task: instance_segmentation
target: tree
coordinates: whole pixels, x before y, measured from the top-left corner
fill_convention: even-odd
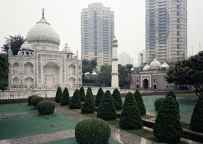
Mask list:
[[[69,93],[67,88],[65,88],[62,94],[61,101],[60,100],[61,104],[62,105],[68,105],[69,101]]]
[[[7,54],[2,54],[4,53],[0,54],[0,88],[1,90],[5,90],[7,88],[8,84],[8,59]]]
[[[104,89],[100,88],[99,89],[96,96],[95,105],[98,106],[99,106],[103,98],[104,94],[103,90]]]
[[[83,73],[90,72],[91,72],[95,69],[96,69],[97,64],[96,60],[88,60],[84,59],[86,60],[82,60],[82,71]]]
[[[141,93],[137,90],[136,90],[134,94],[135,99],[137,103],[139,111],[140,111],[141,116],[147,115],[146,114],[146,110],[143,100]]]
[[[173,83],[177,85],[189,85],[194,87],[195,89],[195,94],[199,96],[201,91],[203,90],[203,50],[196,55],[191,57],[187,60],[182,61],[177,63],[173,66],[172,65],[167,73],[167,74],[166,78],[169,83]]]
[[[81,87],[80,90],[80,100],[83,101],[85,100],[85,92],[84,87]]]
[[[203,133],[203,96],[200,96],[194,108],[190,124],[190,129],[194,131]]]
[[[11,47],[11,49],[13,53],[13,55],[17,55],[19,50],[20,50],[21,46],[24,42],[25,40],[23,36],[19,35],[13,35],[15,36],[10,35],[10,36],[6,38],[6,42],[5,43],[2,47],[2,50],[6,52],[7,53],[10,45]]]
[[[177,143],[181,140],[180,139],[182,132],[181,123],[180,125],[179,111],[177,105],[176,99],[175,99],[172,97],[166,97],[161,105],[155,122],[154,129],[154,135],[157,139],[159,142],[172,143]]]
[[[121,110],[122,108],[122,102],[121,95],[118,89],[114,89],[112,96],[114,98],[115,106],[116,110]]]
[[[106,91],[102,100],[97,111],[97,117],[102,119],[105,120],[115,120],[116,118],[116,110],[114,104],[113,99],[111,95],[110,91]]]
[[[62,95],[62,91],[61,87],[58,87],[57,90],[55,100],[58,104],[59,102],[60,104]]]
[[[98,82],[100,85],[101,86],[105,86],[106,87],[111,86],[111,65],[103,65],[103,67],[102,65],[99,73],[98,76]]]
[[[80,96],[80,91],[77,89],[76,89],[72,97],[71,96],[71,100],[69,102],[69,108],[72,109],[80,109],[81,105]]]
[[[132,93],[128,93],[125,99],[125,103],[123,107],[123,110],[121,114],[119,124],[120,128],[125,129],[141,129],[143,125],[139,110],[136,103],[134,96]]]
[[[81,112],[84,114],[90,113],[94,113],[95,107],[94,96],[93,96],[91,88],[88,88],[87,91],[87,93],[85,97],[85,101],[83,105],[82,106]]]
[[[123,66],[119,64],[118,66],[119,80],[119,86],[122,88],[129,88],[130,84],[129,86],[130,82],[130,74],[132,66],[133,65],[128,64],[128,65]]]

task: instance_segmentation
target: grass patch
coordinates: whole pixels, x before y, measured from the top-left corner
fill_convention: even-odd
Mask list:
[[[43,133],[47,133],[54,132],[62,130],[70,129],[74,129],[74,128],[78,121],[71,118],[66,117],[63,115],[59,113],[53,114],[55,115],[45,116],[39,116],[35,113],[28,113],[30,114],[19,115],[13,116],[6,118],[0,120],[0,129],[1,127],[0,139],[14,138],[19,137],[28,136]]]
[[[65,139],[57,141],[46,143],[49,144],[78,144],[75,139],[76,138],[67,138],[69,139]],[[119,143],[112,139],[111,138],[109,144],[121,144]]]
[[[4,104],[0,105],[0,114],[13,113],[17,113],[28,112],[32,111],[32,107],[30,107],[26,104],[28,103],[18,103],[14,104]]]

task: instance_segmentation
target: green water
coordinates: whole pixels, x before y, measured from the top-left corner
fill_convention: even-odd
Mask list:
[[[178,102],[180,107],[180,111],[181,121],[185,123],[190,123],[191,116],[193,111],[193,109],[196,103],[197,99],[197,97],[195,96],[178,96],[177,99]],[[148,112],[155,113],[154,104],[155,100],[159,98],[163,97],[165,96],[143,96],[143,98],[147,111]]]

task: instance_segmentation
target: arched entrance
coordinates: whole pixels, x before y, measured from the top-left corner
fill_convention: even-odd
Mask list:
[[[59,85],[60,79],[60,67],[56,64],[52,62],[47,63],[43,68],[44,76],[44,85],[46,89],[51,89],[55,88]]]
[[[148,79],[144,79],[143,82],[143,87],[144,89],[148,89],[149,87],[149,80]]]

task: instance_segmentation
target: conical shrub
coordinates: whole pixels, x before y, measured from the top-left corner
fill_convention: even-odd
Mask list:
[[[84,104],[82,106],[81,112],[84,114],[90,113],[94,113],[95,107],[94,96],[93,96],[91,88],[88,88],[87,91],[85,98]]]
[[[111,95],[110,91],[106,91],[102,100],[97,111],[97,117],[102,119],[105,120],[112,120],[116,119],[116,110],[114,104],[113,99]]]
[[[55,98],[55,101],[58,103],[60,103],[62,95],[62,91],[61,87],[58,87],[57,90]]]
[[[147,115],[146,114],[146,110],[143,100],[141,93],[137,90],[136,90],[134,94],[135,99],[137,103],[139,111],[140,111],[141,116]]]
[[[190,129],[194,131],[203,133],[203,96],[199,96],[199,98],[194,108],[190,124]]]
[[[81,105],[80,96],[80,91],[77,89],[76,89],[72,97],[71,96],[71,100],[69,102],[69,108],[72,109],[80,109]]]
[[[125,99],[125,100],[122,113],[121,114],[119,124],[120,128],[125,129],[141,129],[143,125],[139,110],[137,105],[133,94],[132,93],[128,93]]]
[[[83,101],[85,100],[85,92],[84,87],[81,87],[80,90],[80,100]]]
[[[95,105],[98,106],[99,106],[101,102],[104,95],[103,89],[101,88],[99,88],[99,89],[96,96]]]
[[[69,93],[67,88],[65,88],[62,95],[61,100],[61,105],[68,105],[69,101]]]
[[[162,142],[174,144],[179,142],[181,137],[182,131],[181,125],[179,117],[179,111],[178,109],[176,100],[172,97],[166,97],[162,104],[160,108],[155,122],[154,129],[154,135],[159,142]]]
[[[114,99],[116,110],[121,110],[122,108],[122,102],[121,95],[118,89],[114,89],[112,96]]]

